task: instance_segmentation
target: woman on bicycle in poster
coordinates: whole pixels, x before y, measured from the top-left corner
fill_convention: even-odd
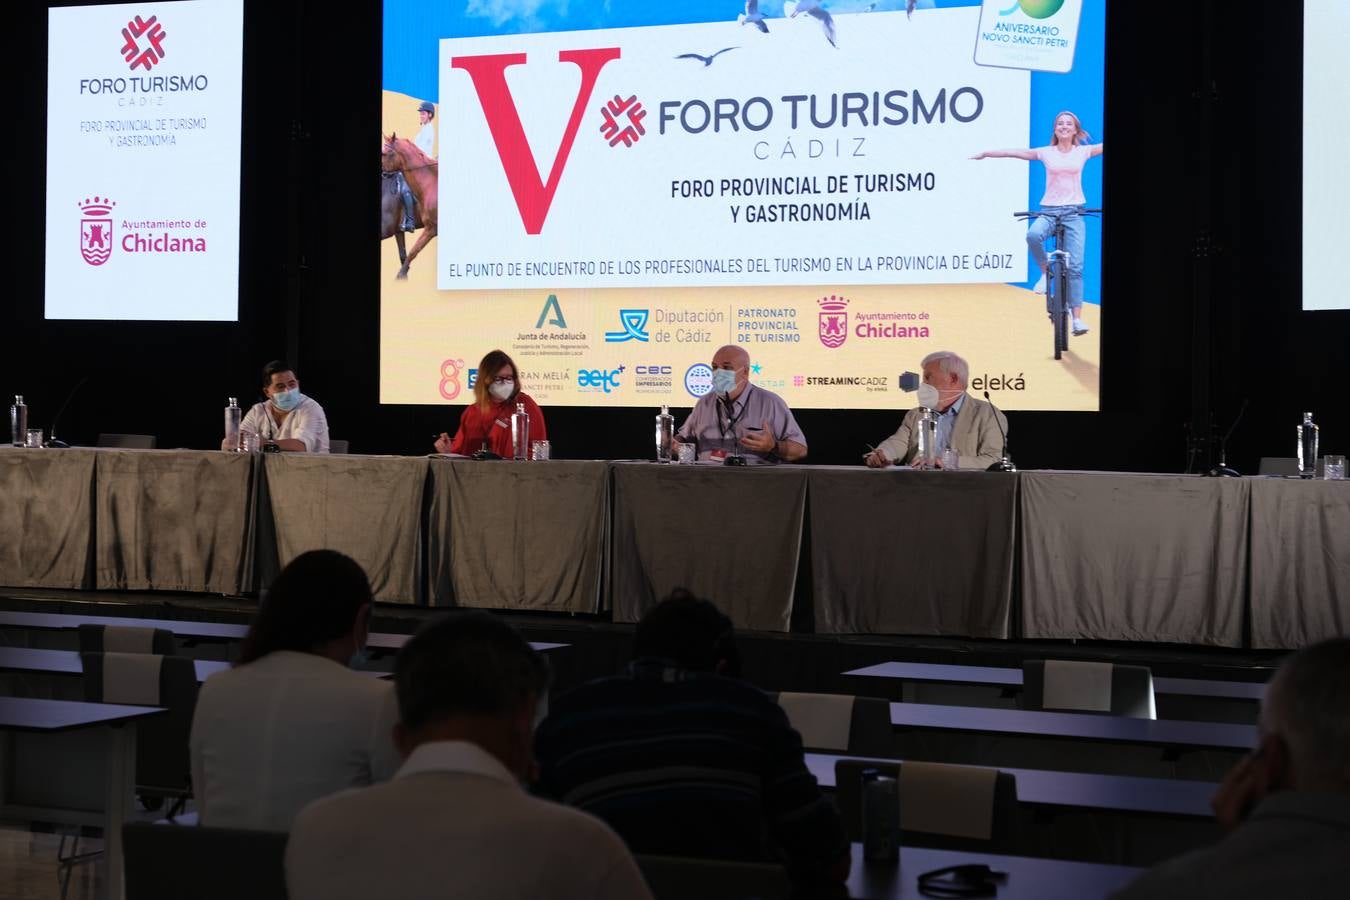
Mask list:
[[[1074,112],[1064,111],[1055,116],[1051,145],[1037,148],[984,151],[970,158],[977,160],[988,158],[1012,158],[1042,162],[1046,170],[1046,188],[1040,204],[1040,213],[1028,230],[1026,238],[1033,258],[1041,270],[1043,278],[1048,277],[1048,261],[1044,243],[1053,231],[1057,220],[1062,220],[1065,233],[1065,250],[1068,254],[1068,299],[1072,314],[1073,334],[1081,336],[1089,330],[1081,318],[1083,298],[1083,259],[1085,248],[1086,228],[1079,211],[1086,203],[1082,186],[1082,172],[1088,160],[1103,153],[1104,143],[1093,144]]]

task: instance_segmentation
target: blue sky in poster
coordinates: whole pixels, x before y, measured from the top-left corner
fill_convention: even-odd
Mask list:
[[[733,24],[743,6],[735,0],[685,0],[679,3],[655,3],[626,0],[403,0],[384,0],[382,89],[437,100],[437,49],[441,38],[726,21]],[[1084,0],[1073,70],[1066,74],[1036,72],[1031,75],[1031,144],[1048,144],[1054,116],[1065,108],[1075,112],[1095,142],[1104,141],[1105,0]],[[1084,269],[1086,298],[1091,302],[1099,300],[1101,280],[1100,221],[1088,219],[1088,251]],[[1089,206],[1102,206],[1102,165],[1100,160],[1088,164],[1083,173],[1083,186]],[[1030,165],[1028,208],[1036,207],[1044,190],[1044,167]],[[823,5],[835,13],[862,12],[873,0],[828,0]],[[919,0],[918,9],[980,6],[979,0]],[[766,18],[783,16],[783,3],[770,0],[761,9]],[[876,0],[875,10],[903,10],[906,0]]]

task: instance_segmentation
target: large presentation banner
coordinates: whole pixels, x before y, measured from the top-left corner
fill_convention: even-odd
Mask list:
[[[971,362],[974,387],[1011,409],[1097,409],[1101,290],[1099,221],[1090,219],[1081,255],[1083,331],[1059,361],[1021,211],[1040,207],[1048,166],[1037,157],[1065,110],[1082,125],[1074,144],[1101,145],[1104,15],[1102,0],[990,0],[975,2],[745,4],[739,16],[726,17],[727,5],[696,0],[676,7],[530,2],[436,4],[389,0],[386,11],[383,132],[381,402],[463,404],[485,351],[503,348],[515,358],[528,392],[551,405],[687,406],[710,389],[710,357],[721,344],[742,343],[752,356],[752,380],[800,407],[902,408],[896,376],[936,349],[956,350]],[[1094,152],[1067,176],[1081,185],[1084,206],[1101,206],[1100,161]]]
[[[242,40],[242,0],[184,0],[177,2],[50,8],[48,26],[45,310],[48,319],[203,320],[230,321],[237,319],[238,299]]]

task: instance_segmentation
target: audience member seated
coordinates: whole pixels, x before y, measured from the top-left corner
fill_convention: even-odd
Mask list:
[[[709,602],[678,591],[647,614],[635,629],[634,658],[625,675],[593,681],[555,699],[539,733],[540,792],[598,815],[616,829],[634,853],[777,862],[787,866],[799,892],[821,897],[840,893],[849,868],[849,844],[835,808],[805,766],[801,739],[778,704],[757,688],[739,678],[739,659],[730,620]]]
[[[190,741],[193,782],[202,825],[285,832],[298,812],[311,801],[347,788],[390,778],[400,762],[391,734],[398,714],[392,684],[350,670],[349,666],[364,653],[372,607],[372,591],[363,569],[350,558],[329,549],[302,553],[282,571],[264,597],[233,668],[210,677],[200,689]]]
[[[400,717],[394,735],[406,761],[391,782],[319,800],[302,812],[295,822],[286,853],[288,893],[292,900],[367,900],[374,897],[449,900],[456,898],[621,898],[651,898],[635,861],[616,834],[591,815],[529,795],[520,782],[533,770],[533,731],[549,682],[547,664],[512,627],[484,612],[456,613],[429,623],[401,649],[394,667]]]
[[[1350,729],[1350,639],[1336,639],[1302,650],[1286,660],[1270,683],[1260,715],[1258,747],[1229,773],[1213,800],[1216,817],[1232,833],[1212,847],[1184,855],[1152,869],[1115,896],[1118,900],[1151,900],[1155,898],[1223,898],[1233,900],[1341,895],[1350,876]]]

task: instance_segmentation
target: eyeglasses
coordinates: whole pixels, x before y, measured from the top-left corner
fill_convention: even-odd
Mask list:
[[[513,375],[499,375],[492,378],[492,383],[497,384],[513,382],[515,379]]]

